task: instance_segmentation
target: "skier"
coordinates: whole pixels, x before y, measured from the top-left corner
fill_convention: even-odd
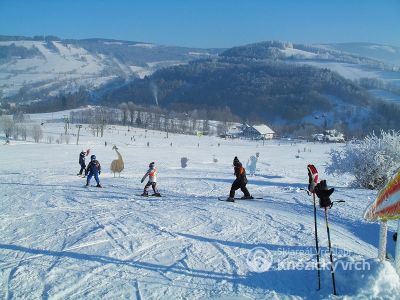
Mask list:
[[[93,175],[97,183],[96,187],[102,188],[101,187],[98,175],[102,174],[101,173],[101,167],[100,163],[96,160],[96,156],[95,155],[91,155],[91,160],[87,167],[86,172],[87,175],[88,173],[86,186],[89,186],[90,181]]]
[[[255,156],[251,156],[247,162],[246,166],[249,171],[249,174],[252,176],[254,176],[256,171],[256,165],[258,161],[259,153],[258,151]]]
[[[78,174],[76,175],[79,175],[77,176],[82,175],[82,174],[86,167],[85,160],[86,152],[83,150],[82,150],[79,156],[79,163],[81,167],[81,168]],[[86,176],[87,175],[85,170],[85,172],[84,176]]]
[[[229,202],[234,202],[235,191],[239,189],[239,187],[244,194],[245,195],[241,198],[244,199],[253,199],[248,190],[246,187],[248,180],[247,182],[246,172],[241,163],[235,155],[235,157],[233,162],[234,170],[234,174],[236,178],[231,187],[230,194],[227,200]]]
[[[147,176],[149,177],[149,181],[146,183],[142,196],[148,196],[148,192],[147,189],[151,186],[154,192],[153,196],[161,197],[161,195],[158,191],[156,186],[157,184],[157,171],[155,167],[155,163],[153,162],[152,161],[149,165],[149,169],[148,170],[141,180],[141,183],[143,183]]]

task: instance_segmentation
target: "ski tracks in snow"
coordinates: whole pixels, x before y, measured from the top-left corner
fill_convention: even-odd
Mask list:
[[[160,172],[160,187],[163,198],[146,198],[135,196],[143,187],[137,180],[138,174],[128,174],[126,178],[114,178],[102,174],[103,189],[92,187],[84,188],[85,180],[72,175],[64,176],[64,163],[56,161],[50,163],[51,172],[40,172],[43,162],[36,151],[25,153],[32,162],[32,170],[25,173],[12,169],[0,176],[0,190],[3,201],[0,216],[0,285],[0,295],[6,299],[23,298],[28,294],[35,298],[65,299],[126,298],[130,299],[247,297],[252,298],[286,297],[291,298],[307,296],[303,289],[313,289],[313,284],[308,281],[285,290],[278,278],[290,285],[293,274],[307,278],[308,273],[280,272],[277,262],[312,261],[314,256],[306,251],[314,248],[314,236],[311,199],[299,190],[301,179],[280,176],[255,176],[248,179],[250,191],[265,198],[259,201],[239,201],[232,203],[218,201],[215,197],[226,195],[233,179],[230,168],[231,158],[225,163],[213,164],[213,172],[207,165],[193,161],[189,168],[184,170],[166,166]],[[354,257],[373,255],[375,247],[365,242],[357,240],[351,229],[358,223],[352,223],[355,214],[338,209],[331,212],[331,233],[335,244],[352,250]],[[246,262],[247,254],[256,247],[263,247],[272,253],[274,259],[270,273],[253,273]],[[134,148],[141,153],[134,155],[126,152],[127,160],[142,166],[141,157],[154,150]],[[209,150],[196,147],[189,151],[204,161],[209,158]],[[284,167],[272,163],[263,165],[282,175]],[[169,151],[158,151],[154,154],[166,162],[170,159]],[[323,216],[319,210],[318,221],[322,240],[324,231]],[[242,151],[240,157],[250,154],[239,146],[234,151]],[[224,151],[233,157],[233,150],[227,147]],[[25,273],[33,276],[28,281]]]

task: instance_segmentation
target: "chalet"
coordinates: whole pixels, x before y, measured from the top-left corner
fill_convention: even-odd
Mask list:
[[[231,138],[238,138],[243,137],[243,133],[246,129],[246,128],[250,127],[249,125],[245,124],[237,124],[232,126],[227,130],[226,135],[226,137]]]
[[[271,139],[274,137],[274,133],[275,133],[271,128],[264,124],[259,124],[257,125],[249,126],[245,127],[242,134],[246,138],[254,139],[259,140]]]

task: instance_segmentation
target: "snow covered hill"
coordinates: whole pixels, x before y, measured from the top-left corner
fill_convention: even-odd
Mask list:
[[[160,68],[183,64],[196,59],[214,57],[225,49],[201,49],[158,45],[149,43],[104,39],[64,40],[52,37],[42,39],[32,38],[0,36],[0,97],[6,98],[11,97],[11,101],[26,102],[43,99],[49,96],[57,95],[61,92],[76,92],[81,86],[91,90],[101,89],[108,90],[118,88],[125,82],[150,75]],[[279,59],[290,63],[307,64],[332,70],[344,77],[351,80],[358,80],[362,78],[371,78],[379,80],[386,84],[392,84],[400,88],[399,53],[399,48],[384,45],[351,43],[347,44],[323,44],[313,45],[295,44],[287,42],[271,41],[231,48],[221,54],[225,56],[241,56],[255,58]],[[392,102],[394,97],[388,97],[385,92],[377,93],[372,92],[377,96]]]
[[[346,200],[346,204],[337,204],[329,212],[337,281],[338,299],[397,298],[400,293],[400,282],[391,263],[377,264],[378,226],[362,220],[363,212],[377,192],[347,188],[347,176],[331,177],[323,173],[331,145],[277,141],[260,142],[177,135],[158,132],[117,126],[109,127],[102,138],[94,137],[87,126],[81,129],[80,145],[75,145],[76,128],[71,126],[69,144],[50,144],[12,141],[10,145],[0,145],[0,298],[108,299],[323,299],[331,297],[331,277],[328,269],[322,270],[322,290],[316,291],[317,270],[305,269],[315,263],[312,199],[301,189],[306,187],[307,178],[306,165],[312,161],[319,169],[321,178],[325,178],[336,190],[332,198],[336,200]],[[235,155],[244,163],[256,152],[260,153],[256,176],[249,178],[248,188],[252,194],[264,199],[231,203],[216,200],[218,196],[226,196],[233,180],[232,160]],[[89,148],[102,165],[101,182],[105,188],[84,188],[85,180],[75,175],[79,169],[78,158],[80,150]],[[143,186],[140,181],[150,161],[155,161],[159,172],[158,182],[162,198],[144,198],[140,196]],[[120,177],[114,178],[108,167],[117,156],[111,147],[116,144],[126,166]],[[328,262],[326,232],[322,209],[318,209],[318,222],[323,261]],[[44,123],[44,137],[59,138],[64,129],[62,123]],[[189,157],[188,168],[179,167],[182,156]],[[389,239],[389,252],[393,253],[395,244]],[[355,269],[360,262],[365,264],[363,271]],[[40,123],[41,114],[31,118]]]
[[[376,81],[376,84],[385,87],[379,92],[371,91],[371,94],[377,97],[391,102],[398,103],[395,99],[400,87],[400,48],[391,46],[374,44],[353,43],[333,44],[318,44],[308,45],[277,41],[268,41],[236,47],[227,50],[220,55],[224,56],[242,58],[278,60],[290,63],[310,65],[324,69],[328,69],[337,73],[345,78],[356,82],[367,79]],[[396,91],[396,95],[388,95],[394,88]],[[373,90],[378,87],[365,87]]]
[[[385,62],[385,63],[390,64],[396,66],[400,66],[400,47],[390,45],[386,45],[370,43],[338,43],[334,44],[328,44],[320,45],[331,49],[356,54],[360,56],[367,57]]]
[[[184,63],[200,57],[207,57],[211,55],[208,50],[173,47],[134,42],[96,39],[84,40],[38,40],[20,38],[15,40],[3,37],[0,41],[0,88],[4,97],[16,95],[18,100],[31,100],[57,94],[61,92],[74,92],[81,86],[91,89],[97,88],[119,77],[124,79],[141,78],[152,73],[159,68]]]

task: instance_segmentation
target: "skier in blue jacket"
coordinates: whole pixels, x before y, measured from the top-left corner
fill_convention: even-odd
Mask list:
[[[101,167],[100,163],[96,160],[96,156],[95,155],[91,155],[91,160],[86,169],[86,173],[87,175],[88,173],[86,186],[89,186],[90,181],[93,175],[97,183],[96,187],[102,188],[101,187],[98,175],[102,174],[101,173]]]

